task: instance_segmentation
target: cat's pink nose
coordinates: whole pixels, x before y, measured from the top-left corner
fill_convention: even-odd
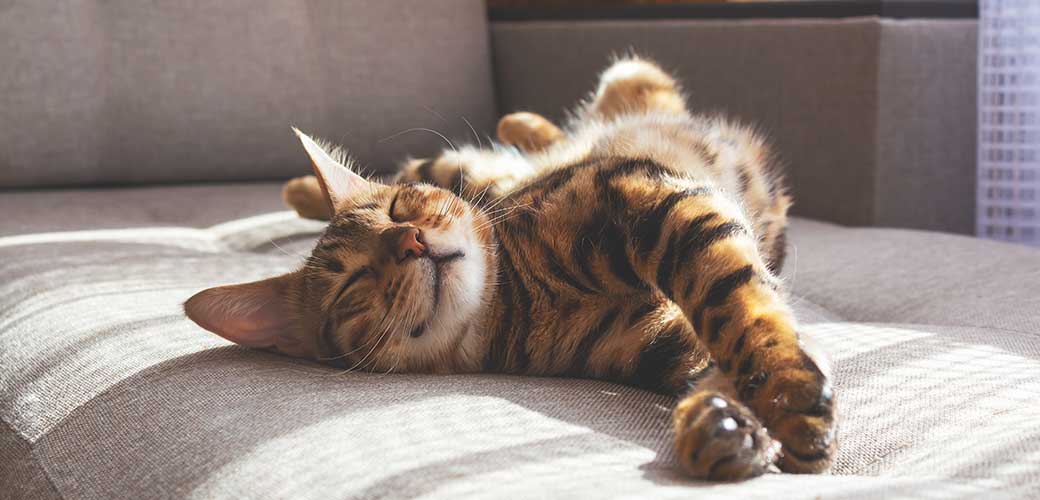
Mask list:
[[[413,227],[393,229],[389,239],[396,257],[399,261],[403,261],[409,258],[418,258],[426,255],[427,249],[424,243],[421,231]]]

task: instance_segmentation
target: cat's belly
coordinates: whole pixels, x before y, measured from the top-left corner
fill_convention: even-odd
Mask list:
[[[736,204],[741,206],[744,215],[772,269],[778,270],[783,258],[783,235],[786,225],[786,215],[792,201],[786,194],[767,143],[749,128],[721,118],[669,113],[651,113],[643,115],[624,117],[608,123],[590,122],[575,130],[572,139],[530,159],[536,168],[546,174],[561,165],[573,165],[591,157],[618,157],[650,160],[675,170],[679,182],[717,187]]]

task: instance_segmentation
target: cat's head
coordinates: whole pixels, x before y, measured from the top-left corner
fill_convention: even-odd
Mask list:
[[[187,315],[202,327],[244,346],[274,350],[292,356],[319,360],[343,367],[376,371],[425,371],[453,365],[463,368],[478,362],[479,341],[475,326],[483,318],[494,270],[492,231],[486,215],[449,191],[424,184],[385,185],[360,177],[349,168],[349,160],[338,150],[326,148],[297,131],[314,165],[324,196],[334,216],[303,268],[284,275],[256,282],[211,288],[194,295],[184,304]]]

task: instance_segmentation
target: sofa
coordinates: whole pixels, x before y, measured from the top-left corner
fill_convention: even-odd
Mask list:
[[[1040,494],[1040,251],[974,238],[975,19],[883,17],[561,19],[489,17],[480,0],[137,2],[124,1],[49,3],[16,0],[0,3],[0,32],[13,43],[0,47],[0,379],[0,499],[202,498],[1025,498]],[[500,113],[526,108],[559,118],[616,51],[647,54],[681,75],[694,107],[753,121],[774,138],[796,200],[783,279],[804,332],[832,357],[840,416],[839,453],[829,474],[771,474],[741,483],[698,483],[676,473],[671,447],[669,397],[600,381],[491,375],[435,376],[342,372],[325,366],[235,346],[188,321],[180,304],[201,288],[275,275],[300,265],[324,226],[289,212],[280,201],[280,183],[310,169],[289,128],[290,124],[346,145],[372,175],[388,175],[405,155],[426,155],[452,143],[483,141]]]

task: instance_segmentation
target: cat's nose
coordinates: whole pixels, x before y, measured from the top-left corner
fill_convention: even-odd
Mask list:
[[[423,239],[422,233],[419,229],[412,227],[405,227],[392,229],[384,233],[384,240],[387,244],[390,250],[396,257],[399,262],[403,261],[409,258],[418,258],[426,255],[427,249]]]

